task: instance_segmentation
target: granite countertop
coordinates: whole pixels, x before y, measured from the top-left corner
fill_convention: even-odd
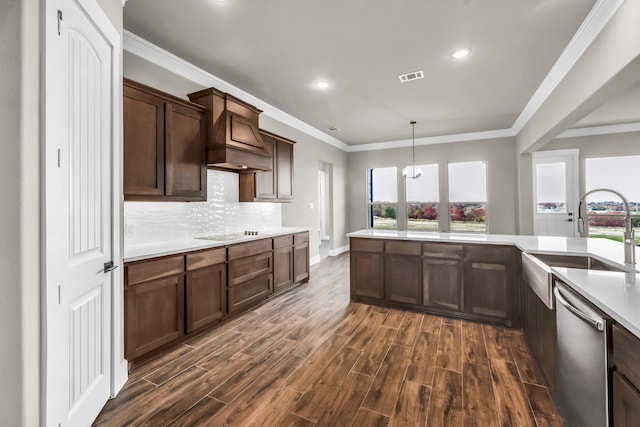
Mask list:
[[[190,238],[133,245],[125,245],[123,259],[124,263],[157,257],[176,254],[191,251],[225,246],[250,241],[309,231],[309,228],[293,227],[283,227],[276,229],[262,231],[257,235],[245,235],[229,240],[220,241],[195,238]]]
[[[408,232],[385,230],[362,230],[348,234],[348,237],[448,242],[453,243],[475,243],[509,245],[516,245],[522,252],[590,256],[629,272],[616,272],[569,268],[552,267],[552,272],[574,290],[632,333],[640,338],[640,265],[624,264],[624,247],[622,243],[606,239],[554,237],[540,236],[446,233]],[[636,246],[636,259],[640,259],[640,251]]]

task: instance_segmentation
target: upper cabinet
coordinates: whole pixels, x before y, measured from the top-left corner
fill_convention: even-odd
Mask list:
[[[207,112],[205,108],[125,78],[124,83],[124,200],[155,201],[206,201],[206,150]]]
[[[266,149],[272,155],[271,166],[272,170],[263,172],[251,173],[241,173],[239,184],[239,197],[241,202],[257,202],[261,201],[274,202],[289,202],[293,200],[293,165],[294,160],[293,155],[294,141],[260,129],[260,133]]]

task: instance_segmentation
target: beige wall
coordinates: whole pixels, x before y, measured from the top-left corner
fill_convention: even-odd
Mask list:
[[[517,193],[516,147],[512,139],[504,139],[495,141],[477,141],[420,146],[416,147],[416,164],[439,164],[440,190],[440,200],[444,203],[448,201],[447,173],[448,163],[468,161],[483,160],[487,162],[487,173],[488,209],[487,213],[489,232],[501,234],[514,234],[516,230],[516,209]],[[347,176],[349,192],[348,196],[349,230],[353,231],[367,227],[367,213],[366,172],[368,168],[390,166],[403,167],[411,162],[411,147],[385,150],[349,153],[349,172]]]

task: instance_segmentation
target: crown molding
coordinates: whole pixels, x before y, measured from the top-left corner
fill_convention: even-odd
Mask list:
[[[515,135],[520,132],[554,90],[584,53],[625,0],[598,0],[576,32],[565,49],[526,105],[512,126]]]
[[[439,144],[455,142],[476,141],[483,140],[511,138],[515,136],[512,129],[502,129],[500,130],[492,130],[488,131],[445,135],[420,138],[415,139],[415,146]],[[372,143],[349,146],[348,152],[357,152],[379,150],[399,148],[411,147],[413,142],[410,138],[405,140],[401,140],[386,142]]]
[[[558,139],[602,135],[635,132],[640,132],[640,121],[635,123],[631,123],[608,125],[568,129],[555,138]]]
[[[124,7],[126,3],[128,0],[121,0],[121,3],[123,7]]]
[[[262,110],[264,114],[272,118],[319,140],[344,151],[348,151],[349,146],[341,141],[317,129],[287,113],[256,97],[196,66],[142,38],[125,29],[124,34],[124,50],[205,87],[214,87],[219,90],[226,92],[247,102]]]

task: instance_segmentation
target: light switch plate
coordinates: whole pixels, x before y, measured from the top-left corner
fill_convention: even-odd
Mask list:
[[[315,203],[311,202],[309,204],[309,209],[312,210],[314,209],[314,204]]]

